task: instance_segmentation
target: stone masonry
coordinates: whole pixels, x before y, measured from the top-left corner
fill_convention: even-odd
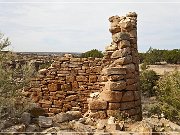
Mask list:
[[[54,63],[49,68],[40,70],[39,75],[35,78],[33,78],[31,82],[31,86],[27,93],[28,93],[27,96],[32,98],[35,102],[39,104],[39,106],[43,108],[47,114],[51,116],[52,115],[62,112],[64,112],[72,110],[78,110],[84,113],[88,110],[88,106],[87,99],[88,98],[90,97],[90,93],[99,91],[101,87],[100,80],[100,74],[102,70],[103,65],[102,60],[101,58],[73,58],[61,57],[56,59]]]
[[[139,84],[139,67],[137,45],[137,14],[133,12],[134,13],[128,13],[125,17],[113,16],[109,18],[111,25],[110,31],[112,34],[112,42],[110,46],[106,47],[105,55],[103,61],[106,62],[110,62],[110,64],[104,67],[101,73],[102,77],[101,81],[104,86],[102,88],[100,93],[98,97],[88,99],[89,101],[89,108],[90,116],[96,118],[104,118],[112,116],[119,117],[130,117],[140,121],[141,117],[141,94],[138,88]]]
[[[65,112],[71,110],[79,110],[83,113],[88,111],[90,116],[96,118],[106,118],[112,116],[119,116],[121,115],[133,118],[140,121],[142,112],[141,111],[141,94],[138,88],[139,84],[139,67],[137,45],[137,14],[133,12],[121,17],[117,16],[113,16],[109,18],[111,25],[110,29],[109,29],[112,34],[112,41],[111,45],[107,46],[105,50],[103,59],[99,58],[73,58],[63,57],[56,59],[52,65],[47,69],[40,70],[37,78],[32,79],[31,83],[31,87],[28,91],[28,95],[44,109],[48,115],[52,115],[56,114],[60,112]]]

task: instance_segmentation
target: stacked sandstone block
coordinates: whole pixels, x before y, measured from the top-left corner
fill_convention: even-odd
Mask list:
[[[47,114],[52,115],[53,115],[60,112],[65,112],[71,110],[75,110],[77,109],[83,113],[84,113],[88,110],[88,106],[87,99],[90,95],[90,93],[99,91],[101,87],[100,80],[100,73],[102,70],[103,62],[102,64],[102,59],[98,58],[70,58],[62,57],[60,58],[55,60],[51,67],[47,69],[40,70],[40,75],[36,78],[34,78],[31,82],[31,87],[28,91],[34,101],[38,103],[46,112]]]
[[[91,117],[100,118],[104,118],[112,116],[118,117],[121,116],[125,116],[133,118],[136,120],[141,119],[141,95],[139,89],[138,90],[139,80],[138,54],[137,47],[137,13],[128,13],[125,17],[113,16],[109,18],[111,25],[110,31],[112,34],[112,42],[110,46],[106,47],[106,53],[105,51],[104,61],[111,63],[105,67],[102,71],[101,75],[103,76],[101,80],[104,85],[98,98],[89,99],[89,108]]]

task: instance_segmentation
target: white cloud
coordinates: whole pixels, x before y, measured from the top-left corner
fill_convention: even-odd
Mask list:
[[[96,48],[104,51],[104,47],[111,42],[111,35],[108,30],[109,26],[108,18],[113,15],[124,15],[130,11],[136,11],[138,14],[138,31],[139,47],[140,51],[145,51],[151,46],[154,48],[169,49],[178,48],[179,43],[178,38],[180,34],[176,31],[180,29],[180,22],[179,18],[180,14],[179,4],[157,4],[153,3],[149,4],[139,3],[113,3],[109,4],[105,3],[69,3],[50,3],[28,4],[23,3],[19,4],[0,4],[0,30],[6,34],[12,40],[12,44],[15,51],[77,51],[75,52],[85,51]]]

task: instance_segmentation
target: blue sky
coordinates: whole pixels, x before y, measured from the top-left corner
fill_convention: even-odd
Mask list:
[[[150,46],[159,49],[171,49],[180,48],[180,1],[176,1],[170,2],[166,0],[154,1],[148,1],[142,0],[138,2],[126,1],[98,0],[91,0],[87,1],[83,0],[76,1],[70,0],[51,0],[51,3],[47,0],[23,0],[0,0],[0,31],[10,38],[12,44],[10,50],[16,51],[49,52],[82,52],[94,49],[104,50],[105,46],[111,43],[111,36],[109,29],[110,24],[108,20],[109,17],[115,15],[124,15],[130,11],[134,11],[138,13],[138,47],[140,52],[146,52]]]

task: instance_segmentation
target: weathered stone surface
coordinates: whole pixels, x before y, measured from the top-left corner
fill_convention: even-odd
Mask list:
[[[124,68],[113,67],[109,68],[105,68],[103,69],[101,74],[104,75],[109,75],[107,76],[112,75],[122,75],[126,74],[126,69]]]
[[[84,76],[76,76],[76,80],[79,82],[87,82],[89,80]]]
[[[120,91],[125,89],[126,87],[126,83],[123,79],[122,81],[112,82],[105,82],[105,85],[104,90],[110,91],[108,90],[115,91]]]
[[[20,121],[26,125],[28,125],[31,121],[31,114],[26,112],[24,112],[21,116]]]
[[[88,115],[92,118],[99,119],[104,119],[108,116],[107,115],[105,111],[98,111],[96,112],[92,112]]]
[[[120,108],[120,110],[124,110],[134,108],[135,106],[135,102],[133,101],[131,102],[125,102],[121,103]]]
[[[135,84],[129,85],[126,86],[126,90],[128,90],[133,91],[138,90],[138,85],[140,84],[137,83],[133,83]]]
[[[52,118],[47,117],[43,116],[39,116],[39,123],[38,123],[40,127],[45,128],[51,127],[53,123],[52,122]]]
[[[125,57],[131,54],[131,51],[129,47],[125,48],[122,49],[118,50],[117,50],[112,53],[111,58],[115,58],[114,59]]]
[[[79,122],[75,121],[71,121],[70,123],[70,127],[77,132],[81,132],[86,134],[84,135],[88,134],[86,135],[91,134],[94,132],[93,128],[89,125],[85,125]]]
[[[113,132],[117,130],[121,130],[121,128],[119,124],[115,123],[111,124],[107,124],[106,126],[106,130],[109,132]]]
[[[53,119],[54,122],[60,123],[69,121],[81,118],[82,117],[81,112],[77,111],[69,111],[65,113],[60,113],[54,116]]]
[[[119,50],[124,48],[129,47],[131,46],[130,41],[126,40],[123,40],[119,42],[117,46]]]
[[[141,96],[141,92],[139,91],[134,91],[134,94],[135,100],[139,100]]]
[[[100,130],[104,129],[107,123],[107,119],[100,119],[102,120],[98,120],[96,127],[99,131]]]
[[[134,95],[133,91],[126,91],[128,92],[124,92],[122,98],[122,100],[123,102],[128,101],[133,101],[134,99]]]
[[[100,99],[105,101],[112,102],[121,102],[122,94],[122,92],[112,91],[102,91],[100,94]]]
[[[136,38],[137,36],[137,31],[135,30],[131,30],[129,33],[131,38]]]
[[[48,87],[49,91],[56,91],[60,90],[60,85],[56,84],[51,83],[53,84],[48,84]]]
[[[109,79],[109,81],[119,81],[124,79],[125,77],[125,75],[112,75],[108,77]]]
[[[113,116],[112,117],[118,118],[122,118],[121,117],[122,112],[119,110],[107,110],[107,116],[109,117]]]
[[[109,103],[109,108],[107,109],[112,110],[119,110],[121,105],[121,103]]]
[[[113,62],[112,66],[124,65],[132,63],[132,56],[130,55],[125,56],[127,57],[123,57],[118,59]]]
[[[93,100],[89,102],[89,109],[92,110],[102,110],[107,109],[107,102],[105,101],[97,100]]]
[[[107,51],[115,51],[117,48],[117,44],[113,43],[113,44],[106,46],[105,49]]]
[[[130,37],[128,33],[122,32],[121,32],[114,34],[112,37],[113,41],[116,43],[117,43],[122,40],[130,40]]]
[[[95,75],[90,75],[89,78],[89,82],[91,83],[95,83],[97,80],[97,76]]]
[[[130,85],[135,83],[136,81],[136,79],[126,79],[127,86],[128,85]]]

